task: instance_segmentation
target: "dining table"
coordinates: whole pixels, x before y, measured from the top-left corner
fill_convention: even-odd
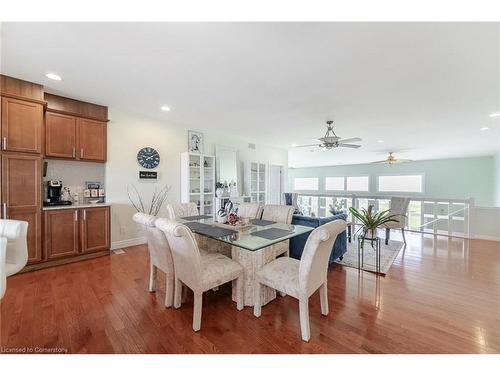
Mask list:
[[[234,225],[219,223],[210,216],[202,215],[176,218],[177,221],[189,227],[195,235],[199,248],[209,252],[216,252],[224,254],[239,263],[244,268],[244,306],[254,306],[254,294],[256,286],[255,275],[262,267],[282,255],[288,252],[289,239],[313,231],[311,227],[250,218],[244,225]],[[276,298],[276,290],[263,285],[260,289],[262,306]],[[233,288],[232,300],[236,301],[235,289]]]

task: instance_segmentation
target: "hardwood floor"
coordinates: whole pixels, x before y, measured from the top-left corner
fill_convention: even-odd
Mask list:
[[[408,233],[408,246],[398,256],[385,278],[337,265],[329,267],[329,289],[330,315],[324,318],[320,312],[319,295],[312,295],[310,307],[311,341],[307,344],[300,339],[300,333],[297,301],[289,297],[279,297],[263,308],[261,318],[255,318],[250,307],[238,312],[230,296],[230,289],[226,286],[215,292],[206,292],[204,300],[201,332],[192,332],[192,297],[177,310],[164,308],[164,277],[160,276],[157,293],[148,293],[148,260],[146,246],[129,247],[123,255],[114,255],[18,275],[9,278],[7,292],[1,303],[1,348],[3,352],[16,348],[38,349],[77,353],[470,353],[500,353],[500,243],[480,240],[468,241]]]

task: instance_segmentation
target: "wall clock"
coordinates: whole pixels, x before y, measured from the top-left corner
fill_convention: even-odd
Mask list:
[[[154,148],[150,147],[145,147],[140,150],[139,151],[137,155],[137,160],[140,165],[145,168],[150,169],[156,168],[159,164],[160,162],[160,158],[159,154]]]

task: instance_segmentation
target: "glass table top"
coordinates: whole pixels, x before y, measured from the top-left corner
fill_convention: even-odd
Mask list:
[[[315,229],[307,226],[279,223],[262,226],[252,224],[248,227],[240,229],[233,228],[236,233],[231,234],[219,237],[210,235],[205,233],[199,233],[199,234],[251,251],[255,251],[263,248],[308,232],[310,232]],[[272,228],[276,228],[286,230],[290,232],[281,237],[274,239],[268,239],[254,235],[252,233]],[[228,228],[227,224],[222,226],[213,219],[185,220],[181,218],[177,218],[176,221],[183,224],[196,222],[208,225],[215,228]],[[196,228],[192,229],[193,233],[198,233]]]

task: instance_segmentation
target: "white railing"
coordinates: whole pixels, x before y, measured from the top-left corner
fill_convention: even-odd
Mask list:
[[[471,213],[474,203],[474,199],[454,199],[413,196],[407,196],[410,200],[407,219],[407,229],[411,231],[469,238],[471,237],[470,223]],[[298,193],[298,206],[304,215],[322,217],[331,215],[330,208],[336,206],[347,211],[350,207],[361,208],[368,208],[369,205],[373,205],[375,210],[388,210],[390,203],[390,197],[381,195],[341,194],[302,194]],[[352,215],[348,216],[352,221]]]

